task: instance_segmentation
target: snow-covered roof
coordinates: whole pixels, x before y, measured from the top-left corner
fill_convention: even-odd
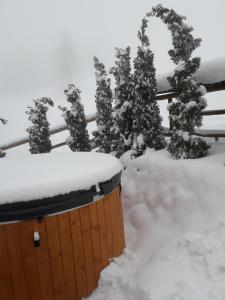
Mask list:
[[[225,83],[225,57],[215,59],[201,63],[200,69],[196,72],[195,76],[199,83],[205,84],[205,85],[218,83],[223,82]],[[174,73],[172,72],[167,72],[169,73],[160,74],[157,76],[158,92],[160,93],[167,92],[171,90],[171,88],[167,79],[167,77],[172,75]]]
[[[85,190],[91,188],[92,186],[110,179],[121,171],[121,165],[118,159],[111,155],[99,153],[79,152],[70,152],[68,153],[56,153],[25,156],[23,157],[13,157],[1,159],[0,164],[1,171],[0,174],[0,204],[41,199],[46,197],[50,197],[71,192],[72,191]]]

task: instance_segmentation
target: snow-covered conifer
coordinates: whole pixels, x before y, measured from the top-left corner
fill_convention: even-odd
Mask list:
[[[116,57],[117,59],[113,68],[111,68],[110,73],[114,75],[115,79],[115,99],[116,97],[115,105],[115,109],[113,113],[113,129],[114,137],[112,145],[112,149],[117,157],[119,157],[125,152],[131,149],[132,145],[132,128],[133,126],[132,111],[134,92],[133,77],[131,73],[130,54],[130,46],[124,49],[120,49],[116,48]]]
[[[30,147],[29,151],[33,154],[44,153],[50,152],[52,147],[52,145],[50,139],[49,127],[49,123],[47,119],[47,115],[48,107],[54,105],[53,101],[49,98],[43,97],[39,99],[33,100],[34,104],[34,106],[32,107],[28,106],[28,110],[26,112],[30,121],[34,124],[28,128],[27,131],[29,134],[29,141]]]
[[[59,107],[63,112],[63,116],[68,128],[70,135],[66,140],[66,142],[72,151],[91,151],[91,146],[87,129],[86,130],[87,125],[86,116],[85,118],[84,108],[81,102],[80,95],[80,90],[76,88],[74,84],[69,84],[67,88],[64,92],[67,98],[67,101],[71,103],[70,109],[63,107]]]
[[[112,127],[112,93],[110,85],[111,85],[110,79],[107,76],[107,72],[106,72],[104,64],[99,61],[97,57],[94,57],[94,66],[96,70],[95,74],[96,76],[96,87],[97,85],[95,99],[97,111],[96,119],[97,127],[97,131],[93,132],[95,145],[98,147],[100,152],[110,153],[112,149],[111,146],[113,138]]]
[[[133,144],[134,156],[141,156],[147,147],[153,148],[157,150],[161,149],[166,146],[161,123],[160,111],[156,99],[157,85],[155,75],[155,68],[153,62],[154,56],[150,48],[149,40],[146,34],[146,30],[148,21],[144,18],[139,32],[138,33],[138,37],[140,41],[140,45],[138,47],[137,55],[134,61],[134,74],[135,94],[135,98],[133,108],[133,127],[134,137]]]
[[[7,156],[6,155],[6,153],[0,149],[0,158]],[[0,117],[0,121],[4,126],[7,122],[5,119],[1,118]]]
[[[186,18],[176,13],[174,10],[165,8],[160,5],[156,5],[148,15],[159,17],[167,26],[172,36],[173,49],[168,52],[172,60],[177,66],[173,76],[168,78],[173,90],[178,91],[178,96],[175,102],[171,103],[168,107],[172,127],[171,130],[171,140],[168,147],[168,151],[176,158],[198,158],[206,155],[209,146],[204,140],[194,135],[195,126],[200,127],[202,123],[201,111],[207,106],[204,96],[206,89],[197,82],[193,74],[196,72],[200,65],[200,58],[198,57],[191,58],[193,51],[201,44],[201,39],[195,39],[191,33],[194,29],[184,22]]]

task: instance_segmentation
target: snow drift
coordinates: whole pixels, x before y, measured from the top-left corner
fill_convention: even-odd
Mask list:
[[[225,265],[224,261],[225,253],[225,203],[224,199],[225,191],[224,181],[225,177],[225,144],[213,144],[210,156],[203,159],[175,161],[169,158],[167,153],[163,151],[153,152],[149,151],[143,156],[133,161],[129,160],[128,154],[123,157],[123,163],[126,167],[122,179],[123,192],[122,196],[124,208],[126,239],[127,247],[121,257],[117,258],[102,272],[98,288],[89,299],[132,299],[150,300],[179,299],[224,299],[225,295]]]

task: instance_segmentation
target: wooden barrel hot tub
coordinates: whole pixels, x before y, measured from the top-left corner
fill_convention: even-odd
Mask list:
[[[108,265],[112,258],[121,255],[125,246],[122,209],[120,195],[120,184],[121,166],[117,159],[109,155],[94,153],[54,153],[56,154],[34,155],[20,160],[11,158],[1,159],[0,164],[1,171],[0,180],[1,184],[0,191],[0,300],[17,299],[26,300],[55,299],[80,299],[88,295],[96,288],[101,270]]]

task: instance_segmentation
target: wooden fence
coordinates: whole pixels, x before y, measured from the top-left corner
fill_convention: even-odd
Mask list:
[[[212,130],[196,129],[196,135],[206,137],[213,137],[217,140],[219,138],[225,138],[225,130]],[[156,97],[157,101],[167,100],[170,104],[174,98],[179,94],[170,90],[163,90],[161,89],[158,93]],[[0,149],[4,151],[13,148],[20,146],[29,142],[28,136],[15,140],[6,144],[0,145]],[[216,92],[225,90],[225,80],[221,80],[220,82],[204,83],[208,93]],[[225,109],[219,109],[215,110],[206,110],[202,111],[202,115],[204,116],[221,115],[225,115]],[[50,135],[53,135],[63,131],[67,130],[66,123],[50,128]],[[96,119],[96,112],[87,116],[87,123],[94,122]],[[56,148],[66,145],[65,141],[52,146]],[[165,127],[165,133],[168,134],[169,129]],[[224,122],[225,124],[225,119]]]

